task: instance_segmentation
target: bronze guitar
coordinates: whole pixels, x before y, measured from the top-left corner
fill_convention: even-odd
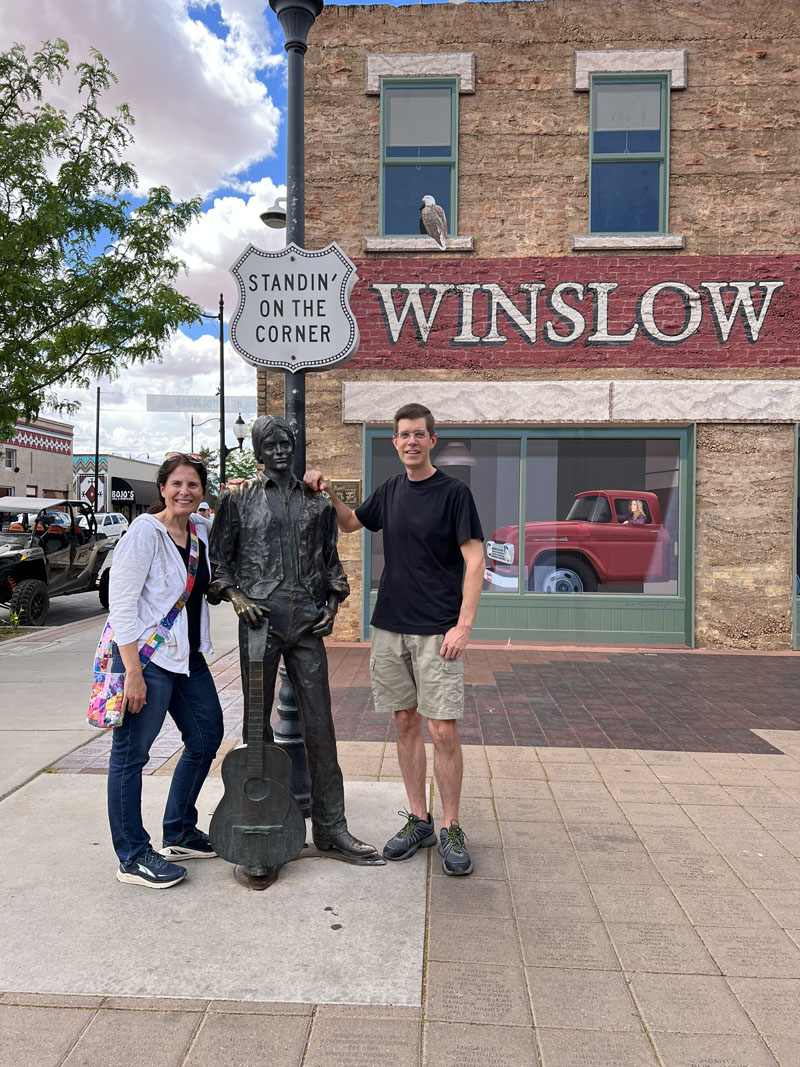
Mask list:
[[[221,771],[225,792],[212,817],[209,832],[215,850],[219,856],[246,869],[248,873],[261,877],[296,858],[304,846],[306,833],[304,817],[289,789],[291,762],[287,754],[275,745],[264,742],[264,701],[263,660],[268,634],[268,619],[257,629],[248,629],[249,680],[248,696],[247,744],[230,751],[223,760]]]

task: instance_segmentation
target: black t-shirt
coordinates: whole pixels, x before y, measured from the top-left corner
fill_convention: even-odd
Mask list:
[[[205,543],[199,539],[199,552],[197,570],[193,587],[188,599],[183,609],[187,614],[189,645],[191,653],[199,650],[201,639],[201,611],[202,599],[206,592],[210,583],[210,575],[206,555]],[[181,555],[188,570],[190,554],[190,543],[183,547],[175,543]]]
[[[465,484],[437,470],[431,477],[422,481],[411,481],[404,473],[386,481],[354,512],[360,522],[371,532],[383,530],[385,565],[371,622],[375,626],[395,633],[436,634],[445,632],[457,622],[461,607],[464,564],[460,546],[464,541],[484,538],[472,493]]]

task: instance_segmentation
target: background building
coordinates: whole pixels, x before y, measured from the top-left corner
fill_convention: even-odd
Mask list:
[[[145,511],[159,499],[154,480],[160,464],[107,454],[99,456],[98,476],[98,489],[99,505],[97,510],[101,512],[118,512],[124,514],[129,521]],[[78,498],[94,504],[94,463],[96,457],[92,454],[74,456],[74,490]],[[107,490],[110,477],[110,498]]]
[[[361,479],[364,493],[399,468],[390,442],[392,412],[412,399],[431,407],[442,430],[434,461],[471,485],[495,553],[474,631],[476,637],[776,649],[796,645],[797,424],[800,417],[797,34],[795,5],[786,0],[659,3],[653,0],[551,0],[539,3],[326,7],[313,29],[306,61],[307,246],[316,249],[335,239],[357,263],[359,280],[351,298],[362,338],[359,353],[339,371],[308,375],[308,460],[333,478]],[[380,537],[350,535],[339,543],[354,593],[339,615],[339,637],[368,636],[368,615],[382,566]],[[418,232],[419,206],[423,194],[433,194],[450,219],[446,252]],[[552,520],[564,520],[580,493],[592,494],[586,545],[576,545]],[[260,374],[261,410],[282,410],[282,375]],[[645,501],[645,523],[622,526],[632,499]],[[517,529],[528,523],[531,544],[520,552]],[[584,593],[549,591],[577,581]]]
[[[0,442],[0,457],[2,461],[0,468],[0,496],[67,497],[72,493],[72,465],[73,427],[69,424],[50,419],[40,418],[27,423],[21,422],[16,424],[14,433],[8,441]]]

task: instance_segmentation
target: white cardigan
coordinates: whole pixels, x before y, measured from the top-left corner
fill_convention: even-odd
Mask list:
[[[147,642],[162,619],[178,600],[186,585],[187,569],[178,549],[162,523],[151,514],[143,514],[136,518],[114,548],[109,585],[110,621],[117,644],[122,645],[136,641],[139,648]],[[152,661],[167,670],[183,674],[189,674],[189,655],[188,622],[185,608],[179,614],[166,639],[153,654]],[[200,651],[205,654],[213,652],[210,637],[208,605],[204,597],[201,606]],[[205,545],[208,559],[208,534],[211,523],[195,513],[191,517],[195,524],[199,538]]]

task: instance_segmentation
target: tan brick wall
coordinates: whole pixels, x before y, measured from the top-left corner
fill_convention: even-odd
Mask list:
[[[684,48],[687,52],[688,89],[671,91],[670,231],[685,234],[689,253],[730,254],[758,250],[782,252],[797,250],[796,205],[800,199],[797,160],[800,150],[797,10],[795,0],[719,0],[675,0],[547,0],[535,3],[326,7],[312,30],[306,60],[307,244],[316,248],[335,238],[351,256],[361,255],[361,238],[378,234],[379,96],[364,94],[364,66],[367,53],[473,52],[476,56],[477,92],[459,95],[459,233],[474,236],[476,256],[569,254],[571,236],[587,231],[589,93],[574,91],[573,56],[577,50]]]
[[[739,426],[707,424],[698,427],[697,438],[695,585],[696,589],[696,644],[702,648],[739,648],[783,650],[791,648],[794,589],[793,545],[795,428],[788,426]]]

